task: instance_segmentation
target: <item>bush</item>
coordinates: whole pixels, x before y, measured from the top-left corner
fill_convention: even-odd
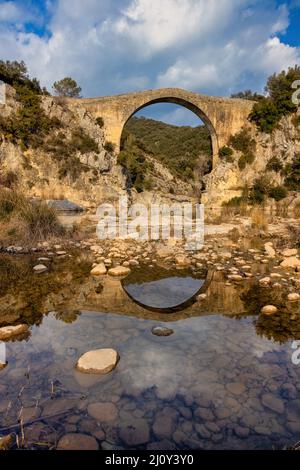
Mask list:
[[[300,80],[300,67],[296,65],[294,68],[289,68],[288,71],[283,71],[279,74],[275,74],[269,77],[265,90],[268,95],[268,97],[261,100],[254,105],[252,112],[250,115],[250,120],[256,123],[257,126],[262,132],[271,133],[279,122],[282,116],[296,112],[297,107],[292,100],[292,95],[294,91],[291,85],[296,80]]]
[[[11,170],[3,174],[0,174],[0,185],[1,185],[7,188],[13,188],[16,184],[18,181],[18,174]]]
[[[0,80],[10,85],[15,88],[20,86],[32,91],[37,94],[49,94],[45,88],[41,88],[39,83],[36,78],[30,79],[28,73],[26,64],[22,60],[21,62],[13,61],[6,61],[0,60]]]
[[[270,190],[270,184],[269,179],[263,176],[258,178],[254,181],[254,183],[252,188],[250,191],[249,198],[249,202],[252,204],[259,204],[259,205],[263,203],[268,195]]]
[[[254,152],[256,147],[256,143],[254,139],[251,136],[248,130],[246,129],[242,129],[242,130],[233,136],[231,136],[229,143],[235,150],[245,153],[250,153]]]
[[[232,207],[234,208],[239,207],[245,202],[245,198],[242,196],[237,196],[232,198],[228,201],[223,203],[222,205],[226,207]]]
[[[3,224],[3,230],[1,235],[5,235],[6,228],[6,236],[17,237],[21,236],[30,242],[44,239],[50,236],[59,236],[63,234],[64,230],[57,218],[55,211],[43,202],[32,202],[25,198],[22,194],[4,188],[0,192],[0,219],[5,220],[5,224]]]
[[[278,173],[279,172],[283,169],[283,165],[281,161],[276,157],[272,157],[268,162],[266,166],[266,170],[269,171],[273,171]]]
[[[245,169],[245,168],[248,164],[252,164],[253,163],[255,159],[255,155],[253,153],[249,152],[242,155],[239,159],[238,164],[239,168],[241,171]]]
[[[294,156],[292,163],[286,166],[284,171],[286,175],[285,182],[285,186],[290,190],[299,191],[300,189],[300,153],[299,153]]]
[[[220,148],[219,153],[219,157],[223,160],[224,160],[229,163],[232,162],[233,162],[233,157],[232,159],[233,152],[232,148],[231,148],[227,146],[224,146]]]
[[[97,117],[95,121],[97,125],[101,128],[105,127],[104,126],[104,119],[101,117]]]
[[[85,132],[83,129],[80,128],[74,131],[73,131],[71,140],[70,145],[73,149],[73,151],[78,151],[83,154],[93,152],[98,153],[99,151],[99,147],[96,141],[87,134]]]
[[[286,188],[282,186],[277,186],[270,189],[268,193],[269,197],[274,199],[277,201],[279,201],[283,199],[287,196],[288,192]]]
[[[245,91],[232,94],[231,93],[231,98],[245,99],[247,100],[258,101],[264,98],[264,96],[250,90],[245,90]]]
[[[107,152],[112,153],[113,153],[115,149],[115,145],[111,142],[107,141],[104,146],[104,148]]]

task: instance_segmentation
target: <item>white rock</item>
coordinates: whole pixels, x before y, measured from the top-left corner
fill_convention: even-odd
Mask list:
[[[270,257],[274,257],[276,255],[276,251],[275,250],[272,246],[272,244],[273,243],[269,242],[264,245],[264,247],[266,252]]]
[[[261,312],[262,314],[267,315],[271,315],[277,312],[277,310],[278,310],[276,306],[272,305],[267,305],[263,307],[262,306]]]
[[[191,263],[189,259],[184,255],[177,255],[175,258],[176,265],[182,267],[189,266]]]
[[[91,271],[90,274],[94,276],[105,275],[107,271],[105,264],[103,262],[95,265]]]
[[[21,325],[13,326],[8,326],[0,328],[0,339],[1,341],[10,339],[11,338],[25,333],[29,330],[28,325],[24,324],[19,324]]]
[[[288,300],[291,301],[299,301],[300,299],[300,295],[297,293],[292,293],[288,294]]]
[[[207,294],[205,293],[201,293],[203,294],[199,294],[197,297],[197,300],[200,301],[205,300],[207,298]]]
[[[44,264],[40,264],[35,266],[34,265],[33,270],[37,273],[42,273],[48,270],[47,266],[43,265]]]
[[[80,372],[96,374],[106,374],[112,371],[116,366],[119,359],[118,353],[114,349],[106,348],[104,349],[100,349],[87,352],[80,357],[76,365],[76,369],[80,371]]]
[[[269,284],[271,280],[270,277],[265,277],[259,280],[259,282],[260,284],[265,285]]]
[[[286,249],[281,252],[284,257],[296,256],[298,252],[298,250],[296,249]]]
[[[297,258],[293,256],[290,256],[283,260],[280,266],[286,268],[295,268],[300,267],[300,260]]]
[[[239,282],[243,280],[243,277],[241,275],[235,274],[231,274],[233,275],[229,275],[228,278],[229,279],[234,281]]]
[[[128,275],[131,271],[130,268],[123,266],[119,266],[109,269],[108,274],[112,276],[124,276]]]

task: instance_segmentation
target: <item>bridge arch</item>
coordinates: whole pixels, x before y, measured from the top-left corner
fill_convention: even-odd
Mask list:
[[[175,96],[163,96],[165,97],[154,98],[140,105],[134,110],[131,113],[124,122],[120,133],[118,149],[120,148],[120,146],[123,130],[127,123],[136,113],[145,108],[155,104],[166,103],[170,103],[178,105],[183,107],[191,111],[201,119],[210,132],[212,148],[212,153],[213,167],[218,157],[219,151],[219,147],[217,134],[213,124],[207,115],[203,112],[201,108],[181,97]]]

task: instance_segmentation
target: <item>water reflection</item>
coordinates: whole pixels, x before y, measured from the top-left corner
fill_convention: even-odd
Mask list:
[[[135,272],[126,277],[122,282],[123,289],[133,301],[144,308],[155,311],[173,312],[185,309],[194,303],[198,294],[204,290],[208,286],[209,280],[207,273],[192,276],[190,271],[182,271],[166,269],[160,267],[159,270],[146,268]]]

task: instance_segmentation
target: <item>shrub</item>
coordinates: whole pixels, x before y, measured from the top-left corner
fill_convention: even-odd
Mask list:
[[[245,169],[245,168],[248,164],[252,164],[253,163],[255,159],[255,155],[253,153],[249,152],[242,155],[239,159],[238,164],[239,168],[241,171]]]
[[[98,153],[99,151],[99,147],[96,141],[87,134],[85,132],[83,129],[80,128],[74,131],[73,131],[71,140],[70,145],[73,149],[73,151],[78,151],[83,154],[86,153],[94,152]]]
[[[232,148],[231,148],[227,146],[224,146],[220,148],[219,153],[219,157],[223,160],[224,160],[229,163],[232,162],[233,162],[233,157],[232,159],[233,152]]]
[[[5,186],[3,187],[11,188],[15,186],[18,181],[18,174],[11,170],[3,174],[0,174],[0,185]]]
[[[245,153],[249,153],[254,152],[256,147],[256,143],[254,139],[251,136],[248,130],[246,129],[242,129],[242,130],[233,136],[231,136],[229,143],[235,150]]]
[[[245,90],[245,91],[232,94],[231,93],[231,98],[245,99],[248,100],[258,101],[264,98],[264,96],[250,90]]]
[[[237,196],[232,198],[228,201],[223,203],[222,205],[226,207],[237,207],[241,206],[242,203],[245,202],[245,198],[242,196]]]
[[[279,74],[275,74],[269,77],[265,90],[269,97],[264,98],[254,105],[252,112],[250,115],[250,120],[256,123],[257,126],[262,132],[271,133],[274,129],[282,117],[283,116],[294,112],[297,110],[297,106],[292,102],[292,95],[294,91],[291,85],[296,80],[300,80],[300,67],[296,65],[294,68],[289,68],[288,71],[283,71]]]
[[[249,202],[252,204],[259,204],[259,205],[263,203],[268,195],[270,190],[270,183],[267,177],[263,176],[258,178],[254,181],[254,183],[252,188],[250,191],[249,198]]]
[[[278,173],[279,172],[283,169],[283,165],[281,161],[276,157],[272,157],[268,162],[266,166],[266,170],[269,171],[274,171]]]
[[[287,165],[284,170],[284,171],[286,175],[285,182],[285,186],[290,190],[299,191],[300,189],[300,153],[299,153],[294,156],[292,163]]]
[[[271,187],[268,193],[269,196],[277,201],[279,201],[283,199],[287,196],[288,193],[286,188],[282,186]]]
[[[101,128],[105,127],[104,126],[104,119],[101,117],[97,117],[95,121],[97,125]]]
[[[114,152],[115,148],[115,146],[112,142],[106,141],[108,142],[105,142],[104,148],[107,152],[111,153]]]

